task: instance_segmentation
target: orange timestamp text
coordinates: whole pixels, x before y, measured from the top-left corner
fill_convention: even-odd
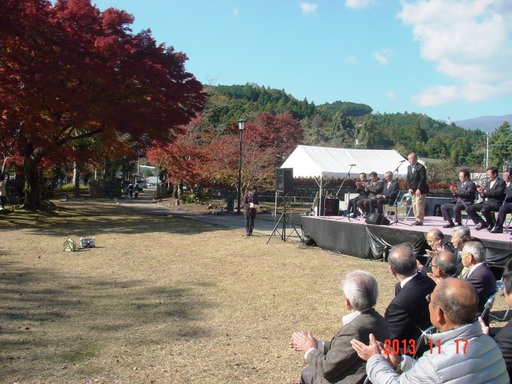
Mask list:
[[[416,354],[417,350],[417,344],[416,340],[412,339],[385,339],[383,345],[383,352],[386,354],[400,354],[404,353],[407,354],[412,355]],[[428,339],[426,346],[430,354],[441,354],[442,349],[441,340],[436,340]],[[468,339],[454,339],[453,341],[455,344],[455,354],[466,354],[469,341]]]

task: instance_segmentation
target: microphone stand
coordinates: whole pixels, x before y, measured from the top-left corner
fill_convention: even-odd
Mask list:
[[[336,196],[339,200],[339,194],[343,187],[347,179],[350,179],[351,175],[351,170],[354,165],[355,164],[350,164],[349,167],[347,174],[347,177],[343,179],[343,180],[336,194]],[[349,220],[350,222],[350,217]],[[348,205],[348,202],[347,203]],[[348,218],[348,215],[347,216]]]

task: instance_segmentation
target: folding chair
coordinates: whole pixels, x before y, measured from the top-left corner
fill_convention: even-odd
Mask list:
[[[489,308],[489,321],[490,323],[491,319],[502,322],[507,320],[509,314],[511,309],[509,305],[505,313],[502,317],[497,316],[492,314],[490,311],[493,308]],[[502,291],[503,289],[503,284],[502,280],[498,280],[496,284],[497,290],[496,294],[500,294],[503,295]]]
[[[407,221],[412,211],[412,199],[411,195],[406,191],[401,197],[397,197],[393,205],[394,211],[387,211],[387,218],[391,221],[398,221],[398,218],[394,216],[398,214],[398,208],[405,208],[405,217],[403,221]]]
[[[490,312],[493,306],[496,296],[499,292],[500,291],[497,291],[489,297],[486,302],[484,306],[484,308],[480,316],[482,319],[486,319],[484,318],[489,315],[490,318],[490,313]],[[490,319],[489,318],[489,321],[490,323]]]

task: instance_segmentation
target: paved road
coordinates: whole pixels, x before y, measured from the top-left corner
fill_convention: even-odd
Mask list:
[[[182,209],[178,206],[170,204],[169,200],[164,200],[160,202],[153,201],[150,193],[141,193],[137,199],[122,198],[117,200],[118,203],[129,208],[141,213],[160,216],[172,216],[185,218],[223,227],[239,229],[245,233],[246,222],[243,215],[234,213],[212,214],[208,212],[203,213],[191,212]],[[269,236],[273,233],[275,238],[282,239],[283,227],[282,220],[277,227],[277,231],[273,232],[279,217],[277,219],[268,214],[261,214],[256,217],[254,232],[260,233]],[[291,240],[300,241],[292,226],[288,223],[285,229],[287,240]],[[296,229],[300,234],[300,227]]]

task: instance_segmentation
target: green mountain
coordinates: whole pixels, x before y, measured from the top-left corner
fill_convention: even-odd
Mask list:
[[[385,114],[373,113],[371,106],[345,101],[337,101],[317,106],[306,99],[299,100],[282,90],[273,89],[253,84],[224,86],[208,86],[206,90],[209,96],[205,114],[207,123],[215,126],[226,125],[243,117],[249,121],[262,112],[277,114],[288,111],[300,122],[304,130],[305,140],[304,144],[337,147],[380,149],[395,149],[403,153],[416,152],[419,156],[424,157],[450,160],[455,165],[481,165],[485,150],[485,133],[480,130],[468,130],[453,123],[449,124],[435,120],[424,114],[412,113],[403,113]]]

